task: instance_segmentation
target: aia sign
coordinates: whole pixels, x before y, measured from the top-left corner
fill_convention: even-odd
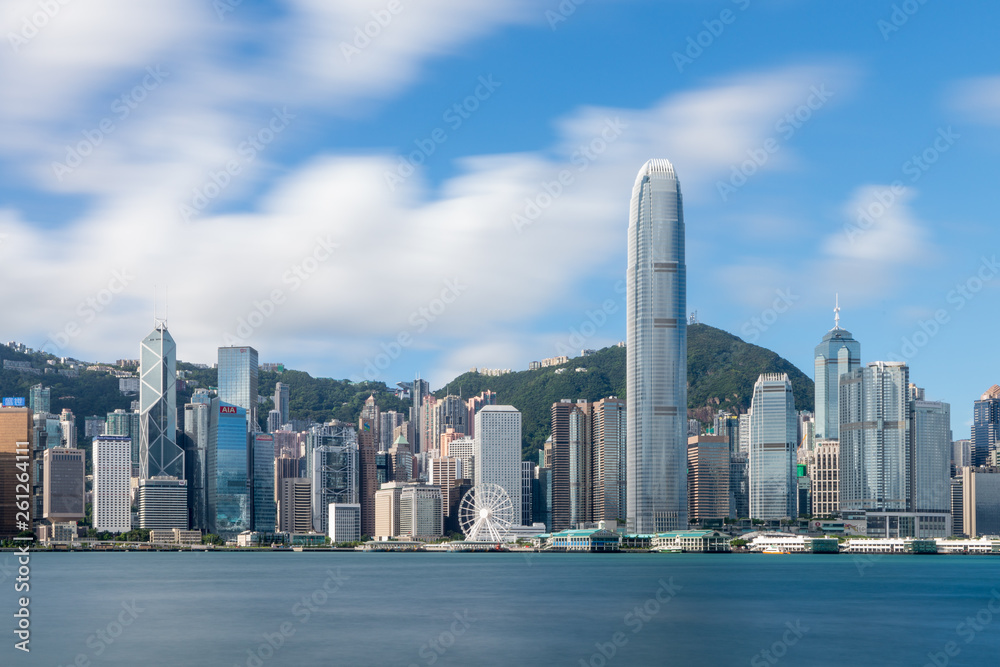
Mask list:
[[[228,406],[222,405],[224,406],[220,406],[220,414],[237,414],[237,406]]]

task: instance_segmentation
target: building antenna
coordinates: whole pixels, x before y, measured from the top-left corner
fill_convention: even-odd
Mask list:
[[[839,329],[840,312],[839,301],[839,292],[836,295],[835,307],[834,311],[835,315],[835,329]]]

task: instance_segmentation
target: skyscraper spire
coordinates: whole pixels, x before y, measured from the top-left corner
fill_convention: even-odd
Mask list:
[[[839,329],[840,312],[839,301],[839,293],[837,293],[836,296],[834,314],[835,312],[835,329]]]

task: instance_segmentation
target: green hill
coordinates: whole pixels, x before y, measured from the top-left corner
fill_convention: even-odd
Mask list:
[[[625,375],[626,349],[611,346],[586,357],[576,357],[563,366],[511,373],[500,376],[486,376],[475,373],[463,373],[434,395],[440,397],[450,393],[470,397],[488,389],[497,392],[498,403],[516,406],[523,414],[523,457],[530,457],[541,448],[550,431],[551,405],[563,398],[597,400],[610,396],[625,398]],[[750,344],[727,332],[702,324],[688,326],[688,378],[689,416],[707,423],[720,408],[736,413],[748,410],[754,384],[761,373],[788,373],[791,380],[797,409],[812,410],[814,399],[813,381],[793,365],[770,350]]]

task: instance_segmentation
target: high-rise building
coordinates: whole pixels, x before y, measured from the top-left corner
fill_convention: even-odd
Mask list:
[[[957,528],[955,533],[973,537],[985,535],[1000,535],[1000,467],[970,467],[961,468],[961,491],[962,495],[961,512],[961,533]]]
[[[357,444],[356,433],[352,427],[345,425],[332,441],[313,450],[312,457],[313,528],[318,532],[326,534],[329,530],[328,521],[329,504],[359,504],[359,490],[358,475],[359,453]]]
[[[497,393],[490,390],[484,390],[478,395],[467,400],[466,403],[468,409],[467,426],[467,435],[474,438],[475,432],[475,415],[486,405],[497,405]]]
[[[468,408],[466,404],[459,396],[449,395],[435,402],[427,446],[422,451],[426,451],[439,446],[441,436],[449,428],[462,435],[468,435]]]
[[[151,478],[140,478],[138,482],[138,490],[139,528],[154,530],[188,529],[187,490],[187,480],[164,476]]]
[[[564,399],[552,406],[551,468],[552,472],[552,528],[554,532],[572,528],[592,520],[590,489],[591,440],[590,433],[590,422],[591,404],[584,400],[574,401]]]
[[[140,343],[140,426],[139,469],[140,477],[145,479],[166,476],[183,479],[185,472],[184,451],[176,442],[177,422],[176,389],[176,346],[163,321],[157,321],[154,330]]]
[[[252,347],[247,346],[241,347],[218,347],[218,398],[224,403],[242,408],[246,411],[247,427],[250,432],[259,431],[258,418],[258,352]]]
[[[286,383],[277,382],[275,386],[274,399],[273,397],[274,408],[279,414],[279,426],[289,422],[289,409],[290,387]]]
[[[61,412],[60,417],[60,426],[62,431],[61,438],[61,446],[65,448],[70,448],[75,449],[77,446],[77,433],[75,417],[72,411],[65,407]]]
[[[4,489],[0,496],[0,538],[13,537],[23,530],[30,530],[34,522],[41,518],[40,514],[33,515],[19,507],[16,489],[18,484],[24,481],[18,478],[22,472],[31,472],[33,429],[33,416],[30,408],[0,408],[0,489]],[[42,483],[43,494],[42,503],[44,512],[44,477]],[[24,514],[29,514],[29,520],[24,522]]]
[[[417,377],[413,382],[411,386],[412,409],[409,417],[409,421],[414,424],[414,437],[411,441],[415,452],[423,451],[424,444],[422,440],[422,435],[424,430],[423,407],[425,397],[430,394],[430,386],[428,382]]]
[[[212,400],[210,411],[208,452],[206,469],[208,530],[226,540],[235,539],[238,534],[249,529],[251,523],[247,423],[247,412],[244,408],[228,404],[217,397]]]
[[[29,394],[29,405],[33,413],[38,414],[42,414],[51,413],[51,389],[40,384],[31,386]]]
[[[505,490],[513,505],[515,521],[519,521],[521,516],[521,492],[520,469],[522,437],[522,419],[521,412],[512,406],[506,405],[484,406],[476,416],[475,433],[475,485],[496,484]]]
[[[591,450],[592,458],[591,468],[592,482],[592,521],[598,522],[602,520],[624,520],[626,513],[626,402],[613,396],[596,402],[591,410],[592,418],[591,432],[592,444]]]
[[[744,413],[739,415],[739,451],[749,456],[750,446],[750,417],[749,413]]]
[[[251,477],[250,482],[252,491],[249,496],[252,504],[250,509],[251,525],[251,530],[264,533],[274,533],[276,529],[277,519],[274,482],[275,478],[275,460],[274,439],[271,434],[255,433],[251,437]]]
[[[106,426],[105,418],[98,416],[87,416],[85,419],[84,435],[88,438],[92,438],[104,434]]]
[[[749,456],[747,452],[737,450],[730,455],[729,480],[730,497],[729,508],[729,517],[736,519],[745,519],[750,517],[749,502]]]
[[[912,498],[911,511],[926,512],[950,513],[951,506],[950,493],[950,468],[951,450],[950,407],[949,403],[921,400],[911,400],[909,405],[911,424],[911,480]]]
[[[307,533],[312,530],[311,483],[308,478],[286,478],[282,480],[279,504],[279,531],[289,533]]]
[[[687,343],[685,235],[680,187],[672,165],[668,160],[656,159],[645,163],[637,175],[631,198],[628,237],[627,300],[627,528],[630,533],[654,533],[687,529],[686,431],[687,427]]]
[[[93,495],[92,508],[93,528],[99,532],[121,533],[131,531],[131,438],[127,436],[101,435],[93,439],[92,459],[93,469]]]
[[[375,496],[378,488],[376,465],[377,451],[377,430],[378,426],[373,416],[367,417],[363,414],[359,419],[359,426],[357,435],[358,449],[358,501],[361,506],[361,528],[363,536],[375,536],[376,512]]]
[[[45,450],[44,455],[44,499],[43,517],[53,523],[59,523],[85,519],[85,451],[81,449],[59,447]]]
[[[131,458],[134,469],[138,470],[140,454],[140,412],[128,411],[122,409],[117,409],[113,412],[107,412],[104,435],[129,436],[131,441]]]
[[[400,527],[399,500],[406,483],[386,482],[375,494],[375,527],[372,535],[377,538],[386,537],[398,537],[400,533]]]
[[[700,521],[722,519],[729,516],[730,506],[730,461],[729,440],[728,436],[701,435],[689,437],[687,454],[688,480],[688,515],[690,519]]]
[[[290,478],[301,477],[300,470],[300,458],[291,456],[287,453],[283,453],[275,459],[274,485],[275,493],[275,502],[279,503],[283,480]]]
[[[211,403],[198,403],[184,404],[184,423],[182,446],[185,452],[185,463],[188,494],[189,524],[192,530],[208,530],[209,526],[208,511],[207,478],[211,415],[212,410]]]
[[[952,446],[951,471],[953,477],[958,475],[958,472],[962,467],[971,466],[971,439],[962,439],[953,441]]]
[[[1000,448],[1000,386],[994,385],[985,392],[978,401],[974,402],[974,410],[970,449],[972,466],[984,466],[989,462],[990,454]]]
[[[739,427],[740,421],[739,415],[736,415],[720,410],[715,417],[713,421],[713,434],[719,436],[726,437],[729,442],[731,454],[740,451],[740,431]]]
[[[750,496],[750,517],[756,519],[773,519],[796,517],[796,483],[795,456],[797,440],[797,420],[791,383],[787,374],[762,374],[755,383],[750,412],[749,488]]]
[[[405,482],[414,481],[417,477],[416,464],[408,442],[400,435],[386,453],[388,481]]]
[[[526,526],[531,526],[533,522],[532,513],[532,489],[534,478],[534,470],[535,464],[531,461],[521,461],[521,525]]]
[[[429,466],[428,479],[431,484],[438,486],[441,490],[443,511],[445,516],[449,516],[453,496],[458,485],[460,462],[452,457],[439,457],[431,460]]]
[[[331,503],[328,508],[329,526],[328,534],[333,544],[361,541],[361,513],[360,504]]]
[[[418,483],[413,483],[404,485],[399,496],[399,536],[414,539],[434,539],[443,535],[443,507],[441,490],[438,486]]]
[[[475,439],[466,437],[456,439],[448,443],[448,456],[455,459],[458,463],[457,474],[458,478],[475,479]]]
[[[820,440],[815,443],[814,451],[809,464],[808,474],[812,484],[812,494],[813,514],[822,517],[834,515],[840,513],[839,492],[839,482],[840,472],[839,457],[840,443],[836,440]]]
[[[840,379],[840,400],[841,424],[839,461],[840,465],[840,511],[908,511],[911,504],[911,471],[909,403],[908,395],[909,370],[904,362],[871,362],[866,366],[847,373]]]
[[[815,419],[814,436],[816,440],[833,440],[839,438],[840,411],[839,406],[839,383],[842,376],[860,367],[860,343],[854,339],[851,333],[839,326],[839,298],[835,311],[835,327],[828,332],[814,350],[815,376]]]
[[[267,426],[266,430],[269,434],[279,430],[281,425],[280,418],[281,416],[279,410],[269,410],[267,417]]]
[[[402,413],[394,411],[386,411],[380,413],[379,444],[379,451],[387,451],[392,445],[396,438],[394,434],[395,429],[403,424],[406,416]]]

